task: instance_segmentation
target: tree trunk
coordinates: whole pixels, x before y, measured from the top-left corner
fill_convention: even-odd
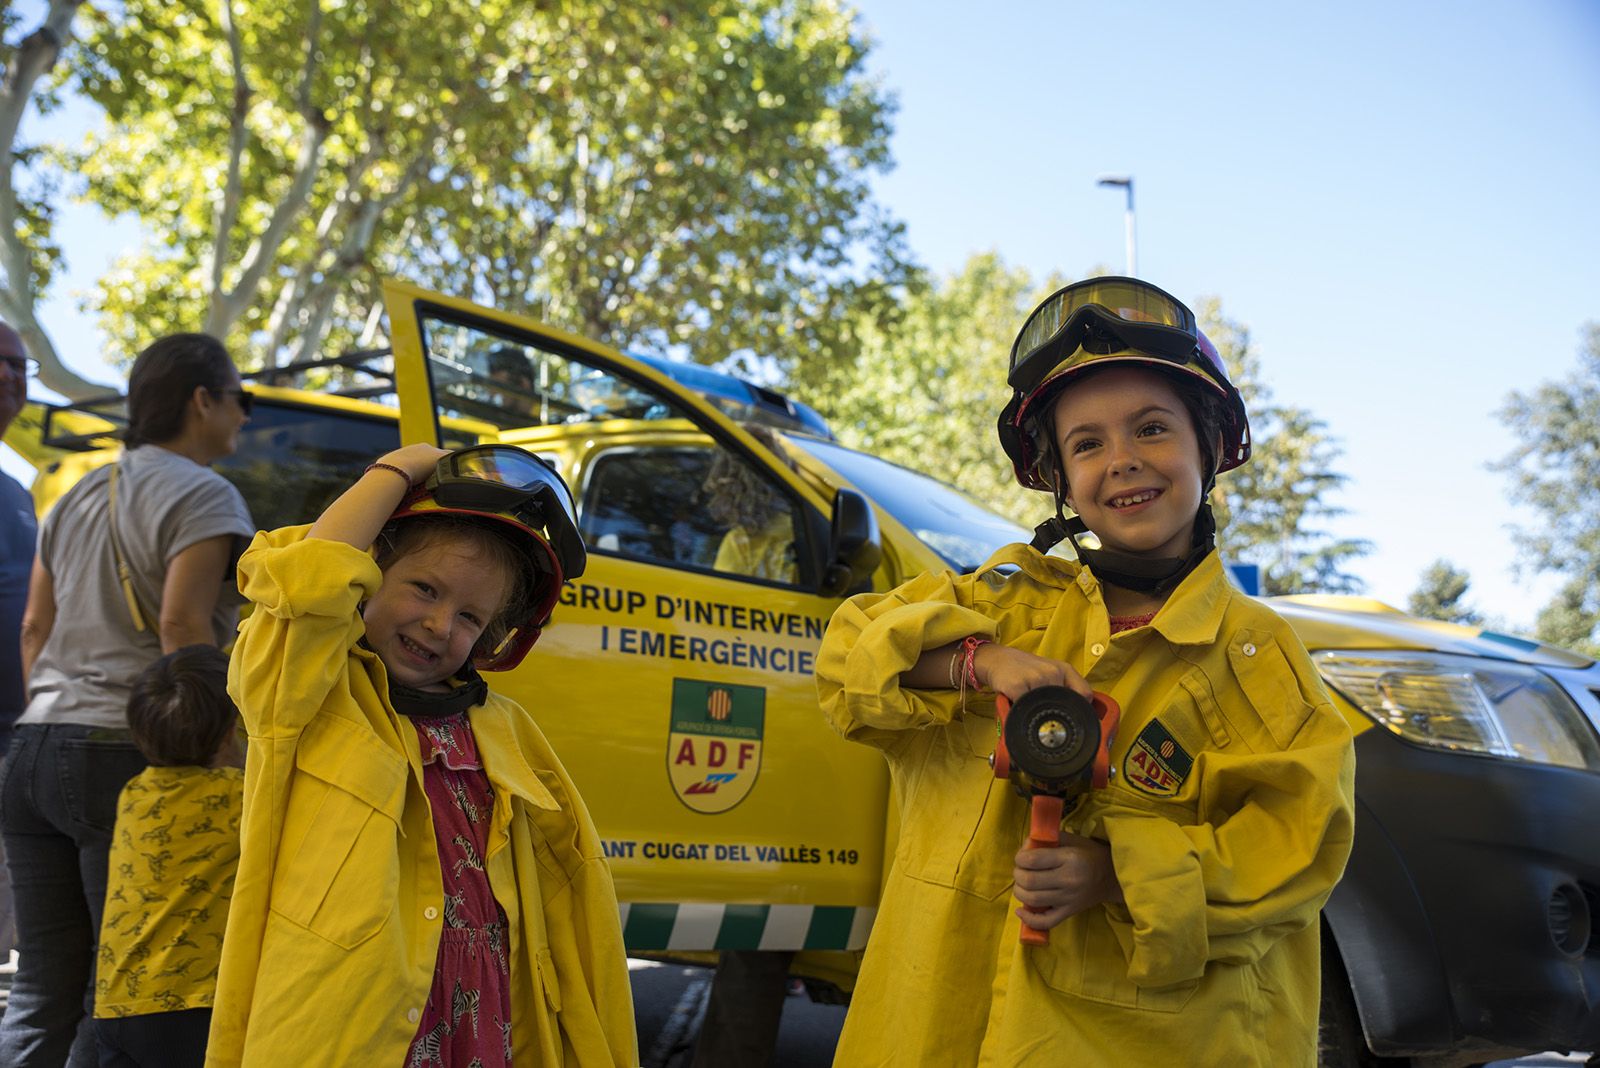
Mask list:
[[[34,290],[35,253],[18,236],[19,208],[14,183],[16,137],[36,83],[52,71],[64,47],[71,41],[73,17],[84,0],[51,0],[42,24],[19,44],[0,86],[0,264],[6,276],[4,288],[0,292],[0,312],[18,330],[30,355],[40,363],[40,381],[47,387],[73,399],[105,394],[107,387],[91,382],[66,368],[35,312],[38,295]]]

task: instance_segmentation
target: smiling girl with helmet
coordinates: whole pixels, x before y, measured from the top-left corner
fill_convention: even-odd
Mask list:
[[[586,561],[566,485],[541,459],[516,447],[496,445],[451,452],[416,444],[383,456],[311,526],[261,533],[239,563],[242,590],[255,605],[234,649],[229,687],[249,730],[241,856],[220,969],[207,1064],[633,1065],[637,1063],[631,996],[614,889],[598,835],[575,787],[532,718],[517,703],[491,692],[477,671],[515,668],[535,642],[566,580],[581,575]]]
[[[1010,355],[1011,400],[1000,417],[999,436],[1022,485],[1052,492],[1057,515],[1040,526],[1033,546],[1007,546],[972,575],[925,574],[886,594],[860,594],[835,613],[818,655],[817,678],[824,711],[841,734],[884,751],[901,804],[899,842],[836,1057],[836,1064],[1073,1064],[1314,1065],[1320,989],[1318,911],[1342,873],[1353,835],[1353,752],[1348,728],[1332,706],[1303,647],[1273,611],[1232,588],[1217,557],[1208,497],[1216,475],[1249,459],[1249,424],[1239,393],[1187,307],[1158,288],[1131,278],[1100,278],[1072,284],[1045,300],[1027,320]],[[1110,782],[1069,807],[1060,846],[1017,849],[1028,835],[1029,805],[991,771],[997,693],[1012,702],[1047,685],[1108,695],[1122,713],[1109,745]],[[1072,539],[1076,561],[1043,553],[1063,536]],[[1019,944],[1022,923],[1049,936],[1040,947]]]

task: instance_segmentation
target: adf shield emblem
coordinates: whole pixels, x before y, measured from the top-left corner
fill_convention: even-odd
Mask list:
[[[1155,718],[1138,735],[1124,758],[1123,771],[1125,780],[1143,792],[1159,796],[1174,796],[1190,774],[1193,764],[1193,758],[1159,720]]]
[[[761,688],[685,679],[674,679],[667,757],[668,776],[678,797],[694,811],[711,814],[727,811],[744,799],[752,789],[760,770],[764,721],[765,690]]]

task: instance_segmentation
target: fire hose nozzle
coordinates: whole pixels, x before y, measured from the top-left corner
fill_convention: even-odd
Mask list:
[[[1033,689],[1013,704],[1002,694],[997,696],[997,744],[988,761],[996,777],[1009,779],[1018,793],[1030,801],[1030,827],[1027,848],[1046,848],[1059,845],[1065,801],[1106,785],[1114,772],[1108,755],[1120,718],[1120,707],[1114,699],[1097,691],[1090,700],[1062,686]],[[1048,932],[1022,925],[1020,940],[1029,945],[1048,945]]]

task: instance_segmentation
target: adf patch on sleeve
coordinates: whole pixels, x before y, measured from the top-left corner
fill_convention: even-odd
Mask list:
[[[1123,772],[1126,781],[1143,792],[1158,796],[1174,796],[1192,769],[1194,759],[1176,740],[1158,719],[1153,719],[1135,738],[1124,759]]]

